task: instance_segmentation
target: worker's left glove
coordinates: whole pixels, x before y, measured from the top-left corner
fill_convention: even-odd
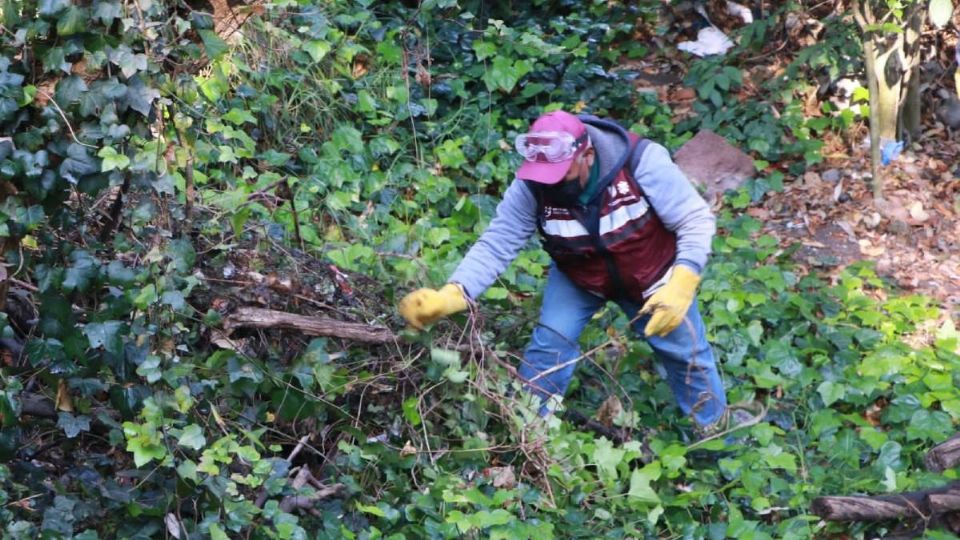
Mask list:
[[[672,271],[672,275],[664,286],[654,292],[646,301],[640,312],[640,314],[653,314],[645,327],[645,335],[650,336],[665,336],[678,327],[683,320],[694,298],[697,287],[700,281],[700,276],[686,265],[675,265]]]
[[[425,325],[430,324],[441,318],[466,309],[468,305],[465,293],[461,285],[454,283],[449,283],[438,290],[423,288],[407,294],[401,301],[398,306],[401,314],[412,327],[422,329]]]

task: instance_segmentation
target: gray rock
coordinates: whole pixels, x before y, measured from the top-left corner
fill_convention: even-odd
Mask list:
[[[728,143],[724,138],[709,130],[702,130],[675,153],[674,161],[690,180],[704,188],[704,198],[712,205],[727,189],[737,189],[746,180],[754,176],[755,168],[751,157]]]
[[[941,104],[936,110],[936,114],[938,118],[944,125],[953,130],[960,129],[960,100],[957,95],[944,91],[938,93],[943,100]]]
[[[841,172],[837,169],[830,169],[823,172],[821,176],[822,180],[829,182],[835,182],[839,181],[841,177]]]
[[[897,219],[890,222],[888,226],[888,230],[892,233],[898,235],[907,235],[910,231],[910,227],[907,223],[902,220]]]

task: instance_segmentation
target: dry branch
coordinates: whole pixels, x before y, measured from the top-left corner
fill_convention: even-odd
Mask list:
[[[224,322],[224,328],[229,332],[238,328],[283,329],[299,331],[307,335],[316,336],[336,337],[356,341],[379,344],[396,342],[397,337],[390,329],[366,324],[346,322],[326,317],[313,317],[266,309],[245,307],[238,309],[227,317]]]
[[[330,485],[325,485],[315,478],[307,467],[302,467],[297,473],[291,484],[294,489],[299,490],[308,484],[314,487],[315,491],[309,495],[293,495],[284,497],[281,501],[279,507],[285,512],[289,512],[296,508],[305,509],[312,509],[317,501],[338,495],[345,489],[344,485],[339,483]]]
[[[940,472],[953,467],[960,463],[960,434],[956,434],[951,438],[929,450],[924,459],[924,462],[928,470],[935,472]]]
[[[597,421],[574,409],[567,409],[563,414],[563,418],[580,427],[591,431],[612,441],[617,444],[622,444],[630,439],[629,433],[622,429],[608,427]]]

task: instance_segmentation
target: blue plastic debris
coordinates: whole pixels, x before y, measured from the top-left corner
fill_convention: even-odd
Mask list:
[[[884,166],[888,165],[897,158],[903,149],[904,145],[904,141],[887,141],[881,145],[881,162]]]

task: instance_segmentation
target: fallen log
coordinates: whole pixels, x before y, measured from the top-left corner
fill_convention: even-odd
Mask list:
[[[242,307],[227,316],[224,321],[224,328],[229,332],[239,328],[282,329],[295,330],[311,336],[336,337],[355,341],[378,344],[397,342],[397,336],[388,328],[358,323],[346,322],[326,317],[308,316],[260,308]]]
[[[916,518],[926,520],[935,515],[960,510],[960,482],[955,482],[942,487],[925,490],[888,495],[866,496],[825,496],[814,499],[811,505],[811,512],[825,520],[850,522],[855,521],[875,521]]]
[[[927,469],[934,472],[942,472],[957,465],[960,461],[960,434],[956,434],[949,439],[929,450],[924,458],[924,462]]]
[[[928,502],[930,509],[933,514],[944,514],[960,510],[960,492],[956,491],[952,491],[944,493],[935,493],[928,495]]]

